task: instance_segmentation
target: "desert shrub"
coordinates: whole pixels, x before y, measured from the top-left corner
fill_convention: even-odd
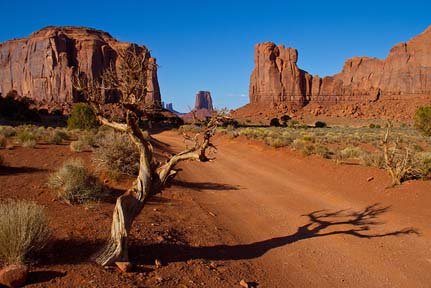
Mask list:
[[[422,134],[427,136],[431,136],[431,106],[425,106],[423,107],[419,107],[416,111],[414,118],[414,122],[415,128],[419,130]]]
[[[49,144],[53,144],[57,145],[61,144],[63,140],[65,140],[69,138],[69,136],[65,131],[48,129],[44,132],[43,138],[44,142],[48,143]]]
[[[110,131],[98,140],[98,147],[95,154],[94,160],[100,168],[104,168],[111,171],[128,175],[137,175],[139,168],[139,153],[135,145],[131,141],[128,135]]]
[[[272,118],[270,121],[270,126],[278,127],[280,126],[280,122],[278,118]]]
[[[5,136],[0,134],[0,148],[6,148],[7,144],[7,140]]]
[[[67,121],[68,128],[71,129],[76,129],[89,130],[97,127],[98,123],[95,115],[92,109],[88,104],[83,103],[79,103],[74,106],[74,107]]]
[[[36,203],[23,200],[6,200],[0,204],[0,262],[5,265],[22,263],[27,261],[35,253],[45,247],[49,240],[50,234],[47,215],[45,209]]]
[[[22,130],[24,131],[20,131],[17,135],[17,138],[20,143],[23,143],[27,141],[36,141],[37,139],[36,135],[34,133],[27,130]]]
[[[280,117],[280,121],[281,120],[283,126],[287,126],[288,121],[292,119],[291,118],[289,115],[284,115]]]
[[[70,203],[82,203],[102,198],[103,194],[103,186],[99,179],[90,173],[84,165],[83,161],[79,159],[70,159],[64,163],[62,167],[56,172],[51,175],[48,182],[49,187],[54,190],[54,192],[57,198]]]
[[[325,122],[321,121],[317,121],[314,126],[316,127],[314,128],[323,128],[327,127],[327,124]]]
[[[24,140],[26,141],[22,142],[21,146],[25,148],[32,148],[36,147],[37,143],[36,140]]]
[[[374,127],[375,129],[375,124],[374,123],[370,123],[369,126],[369,128],[373,129]]]
[[[360,158],[361,162],[362,165],[380,168],[380,169],[384,168],[384,156],[382,152],[380,151],[381,152],[373,153],[367,152],[363,152]]]
[[[69,146],[70,146],[70,150],[74,152],[82,152],[84,151],[86,146],[82,141],[78,140],[76,141],[72,141]]]
[[[314,149],[314,153],[322,157],[323,158],[327,159],[331,158],[332,154],[333,154],[328,147],[321,145],[315,145]]]
[[[339,158],[342,159],[361,159],[363,152],[361,148],[349,146],[339,151]]]
[[[415,172],[416,176],[419,178],[426,178],[430,176],[431,174],[431,152],[419,152],[414,155],[413,165]]]
[[[265,138],[265,143],[270,146],[276,148],[284,147],[289,146],[292,142],[293,141],[289,138],[279,137],[269,136]]]
[[[16,135],[17,133],[15,128],[10,126],[1,126],[0,129],[0,134],[4,136],[5,137],[11,137]]]

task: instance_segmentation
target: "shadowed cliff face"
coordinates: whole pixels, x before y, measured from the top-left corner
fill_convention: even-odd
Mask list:
[[[297,67],[298,51],[293,48],[286,48],[282,45],[276,45],[270,42],[255,45],[255,67],[251,76],[249,94],[251,103],[259,103],[270,102],[274,103],[293,102],[302,106],[311,101],[336,103],[342,101],[376,100],[381,96],[400,99],[414,95],[431,95],[431,26],[426,30],[416,37],[405,43],[399,43],[392,48],[387,58],[383,60],[366,57],[354,57],[346,61],[342,71],[338,74],[321,78],[317,75],[313,76]]]
[[[43,101],[60,103],[77,101],[78,94],[73,90],[71,80],[72,76],[78,69],[90,78],[97,78],[106,67],[119,64],[118,51],[128,49],[135,49],[140,53],[146,54],[148,61],[155,64],[155,59],[151,57],[150,53],[146,47],[129,43],[120,42],[113,38],[105,32],[83,27],[47,27],[30,35],[29,37],[0,43],[0,91],[4,96],[11,90],[16,90],[19,95],[26,96],[36,101]],[[147,82],[141,84],[149,89],[145,100],[146,104],[152,104],[159,108],[161,104],[161,99],[157,75],[156,65],[148,65],[151,66],[147,72]],[[105,102],[116,102],[117,95],[106,93]]]

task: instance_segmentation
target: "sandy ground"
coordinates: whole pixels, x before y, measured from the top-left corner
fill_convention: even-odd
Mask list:
[[[191,163],[185,167],[180,182],[192,189],[197,186],[202,193],[196,200],[201,206],[217,215],[217,222],[238,238],[238,244],[225,247],[228,256],[215,256],[215,259],[246,259],[260,272],[255,280],[264,287],[429,287],[431,280],[431,258],[430,225],[431,182],[427,181],[412,181],[393,189],[385,189],[390,182],[384,171],[367,167],[337,165],[333,162],[315,157],[304,158],[296,153],[283,149],[276,150],[255,142],[242,139],[220,142],[216,161],[209,164]],[[178,148],[178,141],[175,135],[168,134],[158,138]]]
[[[45,184],[49,173],[57,169],[66,158],[81,157],[91,166],[91,153],[72,153],[67,146],[40,145],[37,149],[0,150],[9,166],[0,170],[0,198],[14,197],[34,200],[48,207],[54,236],[54,242],[32,267],[28,287],[238,287],[241,279],[258,283],[260,287],[428,287],[431,282],[430,208],[431,202],[431,181],[411,181],[393,189],[385,189],[390,182],[384,171],[372,168],[349,165],[337,165],[333,162],[315,157],[305,158],[299,154],[285,149],[274,149],[250,140],[218,138],[216,142],[218,149],[216,161],[209,163],[183,163],[181,172],[171,187],[150,201],[136,221],[132,230],[130,253],[136,269],[131,273],[121,273],[115,269],[104,269],[92,263],[89,258],[101,246],[108,235],[114,198],[129,186],[131,179],[109,184],[112,190],[110,200],[95,204],[72,206],[56,201]],[[179,151],[183,146],[182,139],[173,132],[165,132],[154,137],[169,144],[172,151]],[[154,265],[154,259],[160,259],[165,266],[157,269]]]

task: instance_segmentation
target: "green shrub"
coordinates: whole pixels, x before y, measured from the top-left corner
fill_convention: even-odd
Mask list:
[[[82,160],[78,159],[70,159],[64,163],[62,167],[56,172],[51,175],[48,182],[49,187],[53,189],[57,198],[70,203],[82,203],[102,198],[103,194],[103,186],[99,179],[90,173],[84,165]]]
[[[131,141],[128,135],[114,132],[115,131],[110,131],[98,140],[97,138],[98,147],[95,154],[94,161],[98,164],[99,168],[103,168],[118,173],[129,175],[137,175],[139,171],[139,153],[135,145]]]
[[[67,121],[68,128],[71,129],[76,129],[89,130],[97,127],[98,123],[95,115],[92,109],[88,104],[83,103],[79,103],[74,106],[74,107]]]
[[[321,121],[317,121],[314,126],[316,127],[314,128],[323,128],[327,127],[327,124],[325,122]]]
[[[373,129],[377,126],[373,123],[370,123],[369,126],[369,128]]]
[[[414,118],[414,122],[415,128],[419,130],[423,135],[427,136],[431,136],[431,106],[425,106],[423,107],[419,107],[416,111]]]
[[[47,215],[45,209],[36,203],[22,200],[7,200],[0,204],[0,263],[4,265],[23,263],[27,261],[35,253],[39,251],[46,246],[50,238],[50,234]]]
[[[270,121],[270,126],[279,127],[280,125],[279,119],[277,118],[272,118]]]

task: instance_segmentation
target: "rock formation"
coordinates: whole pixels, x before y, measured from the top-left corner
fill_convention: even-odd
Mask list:
[[[293,48],[289,48],[269,42],[255,45],[255,67],[251,76],[249,94],[251,103],[293,103],[303,106],[311,101],[322,103],[336,103],[346,101],[359,101],[366,100],[375,101],[380,98],[389,99],[402,99],[431,96],[431,25],[424,32],[407,42],[398,44],[393,47],[385,60],[366,57],[354,57],[346,61],[342,71],[335,75],[322,78],[318,76],[313,76],[297,67],[298,51]]]
[[[141,84],[149,89],[144,103],[161,109],[161,99],[157,75],[157,71],[155,59],[151,57],[149,50],[144,46],[118,41],[106,32],[84,27],[46,27],[25,38],[7,41],[0,44],[0,93],[5,95],[12,90],[16,90],[19,95],[28,97],[36,101],[61,103],[78,101],[78,93],[73,89],[71,79],[76,70],[84,73],[90,78],[97,78],[106,67],[119,64],[118,52],[130,49],[135,49],[140,53],[144,53],[150,64],[147,73],[147,81]],[[107,103],[116,102],[116,96],[108,93],[104,97]]]
[[[207,109],[209,111],[213,111],[213,106],[212,102],[211,93],[208,91],[199,91],[196,95],[195,106],[195,110],[203,109]]]

